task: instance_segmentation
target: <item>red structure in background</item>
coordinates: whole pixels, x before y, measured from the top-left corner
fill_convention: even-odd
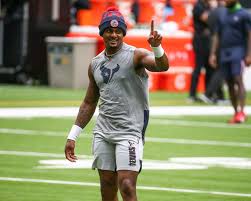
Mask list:
[[[169,36],[165,34],[164,36],[162,45],[168,55],[170,64],[170,69],[164,73],[153,73],[149,72],[149,87],[151,91],[163,90],[173,92],[185,92],[189,91],[191,76],[194,66],[194,53],[192,47],[192,17],[191,13],[193,4],[194,4],[195,0],[172,0],[172,6],[174,10],[174,14],[172,16],[168,16],[166,20],[176,22],[179,30],[187,31],[188,34],[177,36],[174,32]],[[114,5],[118,2],[114,0],[91,0],[91,10],[80,10],[78,13],[78,24],[84,27],[88,25],[95,26],[99,24],[102,12],[109,6]],[[161,17],[162,13],[160,12],[164,5],[165,0],[138,0],[140,5],[139,24],[143,24],[148,25],[154,15],[157,22],[163,20]],[[142,47],[150,50],[149,44],[147,42],[147,34],[131,34],[129,30],[127,35],[124,39],[125,42],[136,47]],[[82,32],[71,32],[66,35],[70,37],[79,37],[84,36],[97,38],[97,54],[101,52],[104,48],[102,37],[99,36],[98,33],[95,34],[86,31]],[[130,8],[130,4],[133,0],[125,0],[120,2],[117,6],[122,8],[121,12],[127,17],[129,12],[125,10]],[[198,91],[204,91],[204,73],[199,77]]]
[[[78,11],[77,16],[77,20],[78,24],[83,26],[86,25],[91,25],[96,26],[99,24],[103,11],[105,11],[108,7],[117,5],[116,4],[116,0],[90,0],[90,9],[83,9]]]
[[[163,11],[165,4],[166,0],[138,0],[139,6],[139,15],[138,24],[146,24],[150,22],[153,16],[157,22],[160,23],[164,20],[169,22],[172,21],[176,22],[179,26],[179,29],[185,30],[189,29],[191,32],[192,21],[191,10],[193,5],[196,0],[171,0],[171,4],[174,11],[173,15],[169,16],[165,19],[163,19]],[[103,11],[107,9],[107,7],[112,6],[118,6],[120,10],[127,20],[130,25],[131,23],[128,18],[130,18],[131,6],[134,0],[118,0],[120,1],[112,0],[90,0],[90,9],[83,9],[78,11],[77,16],[77,20],[78,24],[82,26],[89,25],[93,25],[95,26],[99,24],[101,17]]]

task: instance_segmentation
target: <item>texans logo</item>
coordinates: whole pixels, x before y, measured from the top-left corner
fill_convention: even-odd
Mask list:
[[[102,66],[100,67],[101,73],[101,74],[103,78],[104,83],[108,84],[113,77],[116,72],[119,72],[117,71],[121,68],[120,67],[118,63],[117,66],[115,68],[111,69],[104,67],[106,66]]]

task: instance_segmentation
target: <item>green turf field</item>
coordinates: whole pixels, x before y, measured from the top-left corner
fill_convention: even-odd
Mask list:
[[[144,159],[145,163],[151,162],[158,167],[165,164],[169,167],[161,170],[143,169],[138,180],[138,201],[251,201],[251,120],[241,125],[229,125],[225,123],[229,116],[156,116],[150,118],[144,152]],[[65,161],[63,153],[66,136],[69,129],[74,121],[74,118],[0,118],[0,201],[100,201],[97,171],[86,168],[73,169],[58,165]],[[71,106],[78,106],[84,93],[80,90],[73,90],[53,89],[42,87],[0,86],[0,107]],[[95,120],[93,119],[78,140],[76,152],[81,161],[88,161],[91,156],[91,133]],[[151,105],[187,105],[185,99],[188,94],[174,94],[162,92],[151,94]],[[57,167],[53,166],[55,159]],[[176,168],[183,167],[183,169]]]
[[[79,106],[84,95],[86,91],[80,90],[66,89],[52,88],[44,87],[16,86],[4,85],[0,85],[0,107],[16,107],[49,106]],[[160,106],[181,105],[192,105],[186,102],[188,95],[187,93],[171,93],[163,91],[157,92],[150,93],[150,100],[151,106]],[[246,101],[248,105],[251,105],[251,92],[247,93],[247,97]],[[200,103],[199,105],[204,105],[206,104]]]

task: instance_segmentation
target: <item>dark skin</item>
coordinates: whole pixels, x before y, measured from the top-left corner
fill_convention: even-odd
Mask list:
[[[112,171],[104,170],[99,169],[100,185],[101,189],[102,201],[118,201],[117,193],[119,189],[121,194],[123,201],[137,201],[136,191],[136,187],[138,172],[126,170],[120,170],[116,172]],[[84,99],[81,105],[76,119],[75,124],[82,128],[86,126],[92,117],[95,111],[100,95],[98,86],[97,86],[91,69],[93,68],[89,65],[88,75],[89,77],[89,85]],[[137,48],[134,53],[134,59],[133,57],[135,71],[139,75],[145,71],[145,69],[155,72],[166,71],[169,67],[168,59],[165,53],[159,58],[155,58],[150,51],[141,48]],[[123,33],[121,29],[117,28],[110,28],[112,27],[106,29],[103,35],[103,38],[105,46],[105,53],[108,57],[113,54],[120,50],[123,44]],[[154,21],[151,21],[151,27],[150,34],[148,39],[148,43],[153,47],[156,47],[160,45],[162,40],[162,36],[158,32],[154,30]],[[65,155],[68,160],[72,162],[76,162],[77,158],[74,153],[75,147],[75,141],[71,140],[67,140],[65,147]]]
[[[208,11],[204,11],[200,16],[200,20],[205,23],[207,23],[208,18],[209,14],[209,12]],[[208,6],[209,6],[209,1],[211,0],[203,0],[204,4]]]
[[[234,5],[239,1],[237,0],[225,0],[226,4],[226,7],[229,8],[236,6]]]

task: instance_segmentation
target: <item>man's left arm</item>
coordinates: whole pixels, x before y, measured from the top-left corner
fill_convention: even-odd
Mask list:
[[[247,46],[247,53],[245,58],[245,62],[246,66],[250,66],[251,64],[251,29],[248,33]]]
[[[169,67],[169,62],[166,54],[164,50],[161,45],[162,40],[162,36],[156,31],[154,29],[154,22],[152,19],[151,25],[151,29],[150,34],[148,40],[148,42],[152,49],[153,53],[145,49],[139,48],[135,50],[135,60],[136,66],[138,66],[143,67],[150,71],[155,72],[167,71]]]
[[[251,64],[251,14],[247,12],[246,16],[245,14],[244,23],[245,30],[247,33],[247,45],[246,43],[247,50],[246,54],[245,61],[246,66],[250,66]]]

